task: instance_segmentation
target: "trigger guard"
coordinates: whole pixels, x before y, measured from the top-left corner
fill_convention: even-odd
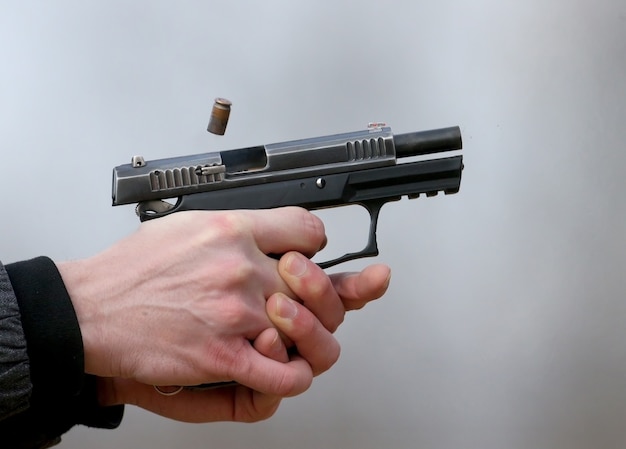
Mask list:
[[[378,219],[382,206],[390,200],[387,199],[359,203],[355,203],[365,208],[368,212],[370,216],[370,223],[368,241],[365,248],[358,252],[348,253],[331,260],[319,263],[317,265],[324,269],[349,261],[369,257],[375,257],[379,255],[379,251],[377,243],[377,235],[376,237]]]
[[[135,209],[135,212],[142,222],[149,219],[153,218],[157,218],[171,211],[175,206],[165,201],[159,200],[152,200],[138,203]]]

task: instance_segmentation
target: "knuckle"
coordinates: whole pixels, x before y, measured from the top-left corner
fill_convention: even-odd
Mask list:
[[[306,289],[310,297],[317,299],[326,299],[331,297],[333,292],[333,288],[327,278],[325,274],[318,272],[316,276],[314,276],[310,279],[306,280]]]
[[[310,388],[313,381],[313,373],[310,367],[307,364],[307,373],[305,376],[301,370],[299,375],[295,372],[289,373],[292,375],[286,375],[281,381],[278,386],[279,396],[286,397],[292,397],[302,393]]]
[[[326,237],[324,223],[319,217],[305,209],[299,208],[294,208],[299,215],[299,219],[303,233],[303,238],[310,242],[316,246],[321,247],[325,241]]]
[[[343,322],[345,317],[345,313],[339,313],[335,318],[330,320],[329,323],[329,331],[334,333],[339,327]]]
[[[299,290],[297,293],[312,299],[318,299],[326,297],[334,292],[334,288],[330,279],[322,269],[313,262],[307,259],[306,263],[308,266],[304,274],[292,280],[297,284],[293,286]]]
[[[242,350],[232,343],[223,343],[219,345],[209,345],[204,352],[202,357],[197,359],[194,364],[195,369],[200,379],[204,382],[210,379],[212,380],[216,378],[220,380],[229,379],[239,370],[246,370],[248,367],[248,362],[246,358],[241,355]]]
[[[341,325],[345,317],[345,309],[341,300],[338,296],[331,281],[327,276],[319,267],[315,266],[307,275],[299,279],[297,283],[291,285],[294,291],[305,303],[315,307],[319,307],[323,306],[324,311],[323,320],[328,329],[333,332]]]
[[[248,423],[254,423],[266,420],[273,416],[278,408],[265,408],[261,409],[259,408],[255,408],[249,412],[241,419],[237,419],[237,421]]]
[[[238,256],[233,253],[225,260],[220,264],[223,268],[224,278],[232,287],[240,288],[242,286],[249,284],[256,274],[257,269],[248,258]]]
[[[219,235],[221,239],[224,239],[230,241],[238,239],[249,232],[249,224],[244,215],[233,211],[222,211],[212,216],[209,228]]]
[[[235,296],[222,298],[223,306],[221,309],[220,318],[220,327],[224,329],[236,330],[247,329],[254,320],[253,313],[249,305],[245,303]]]
[[[289,336],[295,340],[300,340],[306,338],[311,338],[317,335],[319,330],[320,325],[318,320],[310,313],[306,313],[306,308],[302,313],[298,313],[297,317],[295,319]]]
[[[296,386],[296,382],[293,376],[289,376],[288,373],[284,373],[283,375],[277,376],[271,389],[279,396],[285,397],[291,395]]]
[[[314,375],[317,376],[329,370],[338,361],[340,354],[340,347],[337,341],[333,339],[333,342],[326,345],[325,348],[324,356],[318,360],[316,362],[313,368]]]
[[[236,379],[243,373],[248,372],[251,368],[251,362],[246,355],[244,346],[238,345],[238,347],[233,348],[228,346],[221,348],[222,350],[216,354],[219,364],[221,368],[221,372],[225,373],[228,379]]]

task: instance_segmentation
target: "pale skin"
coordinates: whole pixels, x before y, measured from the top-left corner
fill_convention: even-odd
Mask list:
[[[323,222],[300,207],[254,211],[186,212],[143,223],[136,232],[100,254],[85,260],[57,264],[75,308],[81,329],[85,351],[85,371],[100,377],[99,398],[101,405],[132,404],[173,419],[192,422],[228,420],[249,422],[267,418],[275,412],[282,398],[297,395],[309,388],[314,377],[328,370],[338,360],[340,347],[333,333],[341,323],[347,310],[359,309],[386,292],[391,271],[384,265],[372,265],[358,273],[341,273],[328,275],[309,259],[326,244]],[[237,381],[238,386],[204,391],[184,390],[175,396],[166,397],[156,392],[152,385],[194,385],[221,381]],[[271,254],[283,254],[279,261]]]

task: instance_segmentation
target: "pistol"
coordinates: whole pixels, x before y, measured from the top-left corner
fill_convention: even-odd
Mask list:
[[[379,214],[383,204],[406,197],[413,199],[423,195],[431,197],[440,193],[453,194],[459,191],[463,166],[462,155],[433,155],[462,149],[461,132],[459,126],[394,135],[389,127],[381,123],[374,123],[365,130],[257,146],[149,161],[140,156],[133,156],[131,163],[114,167],[112,197],[114,206],[137,203],[136,212],[142,222],[180,211],[195,210],[261,209],[285,206],[299,206],[310,210],[360,204],[370,215],[369,236],[365,248],[319,264],[323,269],[361,257],[373,257],[379,254],[376,233]],[[408,162],[398,162],[405,157]]]

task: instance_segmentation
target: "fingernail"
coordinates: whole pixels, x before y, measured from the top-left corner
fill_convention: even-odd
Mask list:
[[[324,239],[318,251],[320,251],[324,249],[327,245],[328,241],[327,236],[324,236]]]
[[[286,271],[290,274],[297,277],[301,276],[306,272],[307,268],[307,260],[301,255],[296,253],[292,253],[294,254],[289,255],[286,265]]]
[[[283,348],[283,344],[279,334],[276,330],[275,333],[274,338],[270,345],[270,347],[273,352],[273,353],[277,353],[281,352]]]
[[[292,319],[296,316],[298,311],[297,307],[292,300],[285,296],[279,295],[277,301],[276,311],[278,315],[282,318],[288,319]]]

